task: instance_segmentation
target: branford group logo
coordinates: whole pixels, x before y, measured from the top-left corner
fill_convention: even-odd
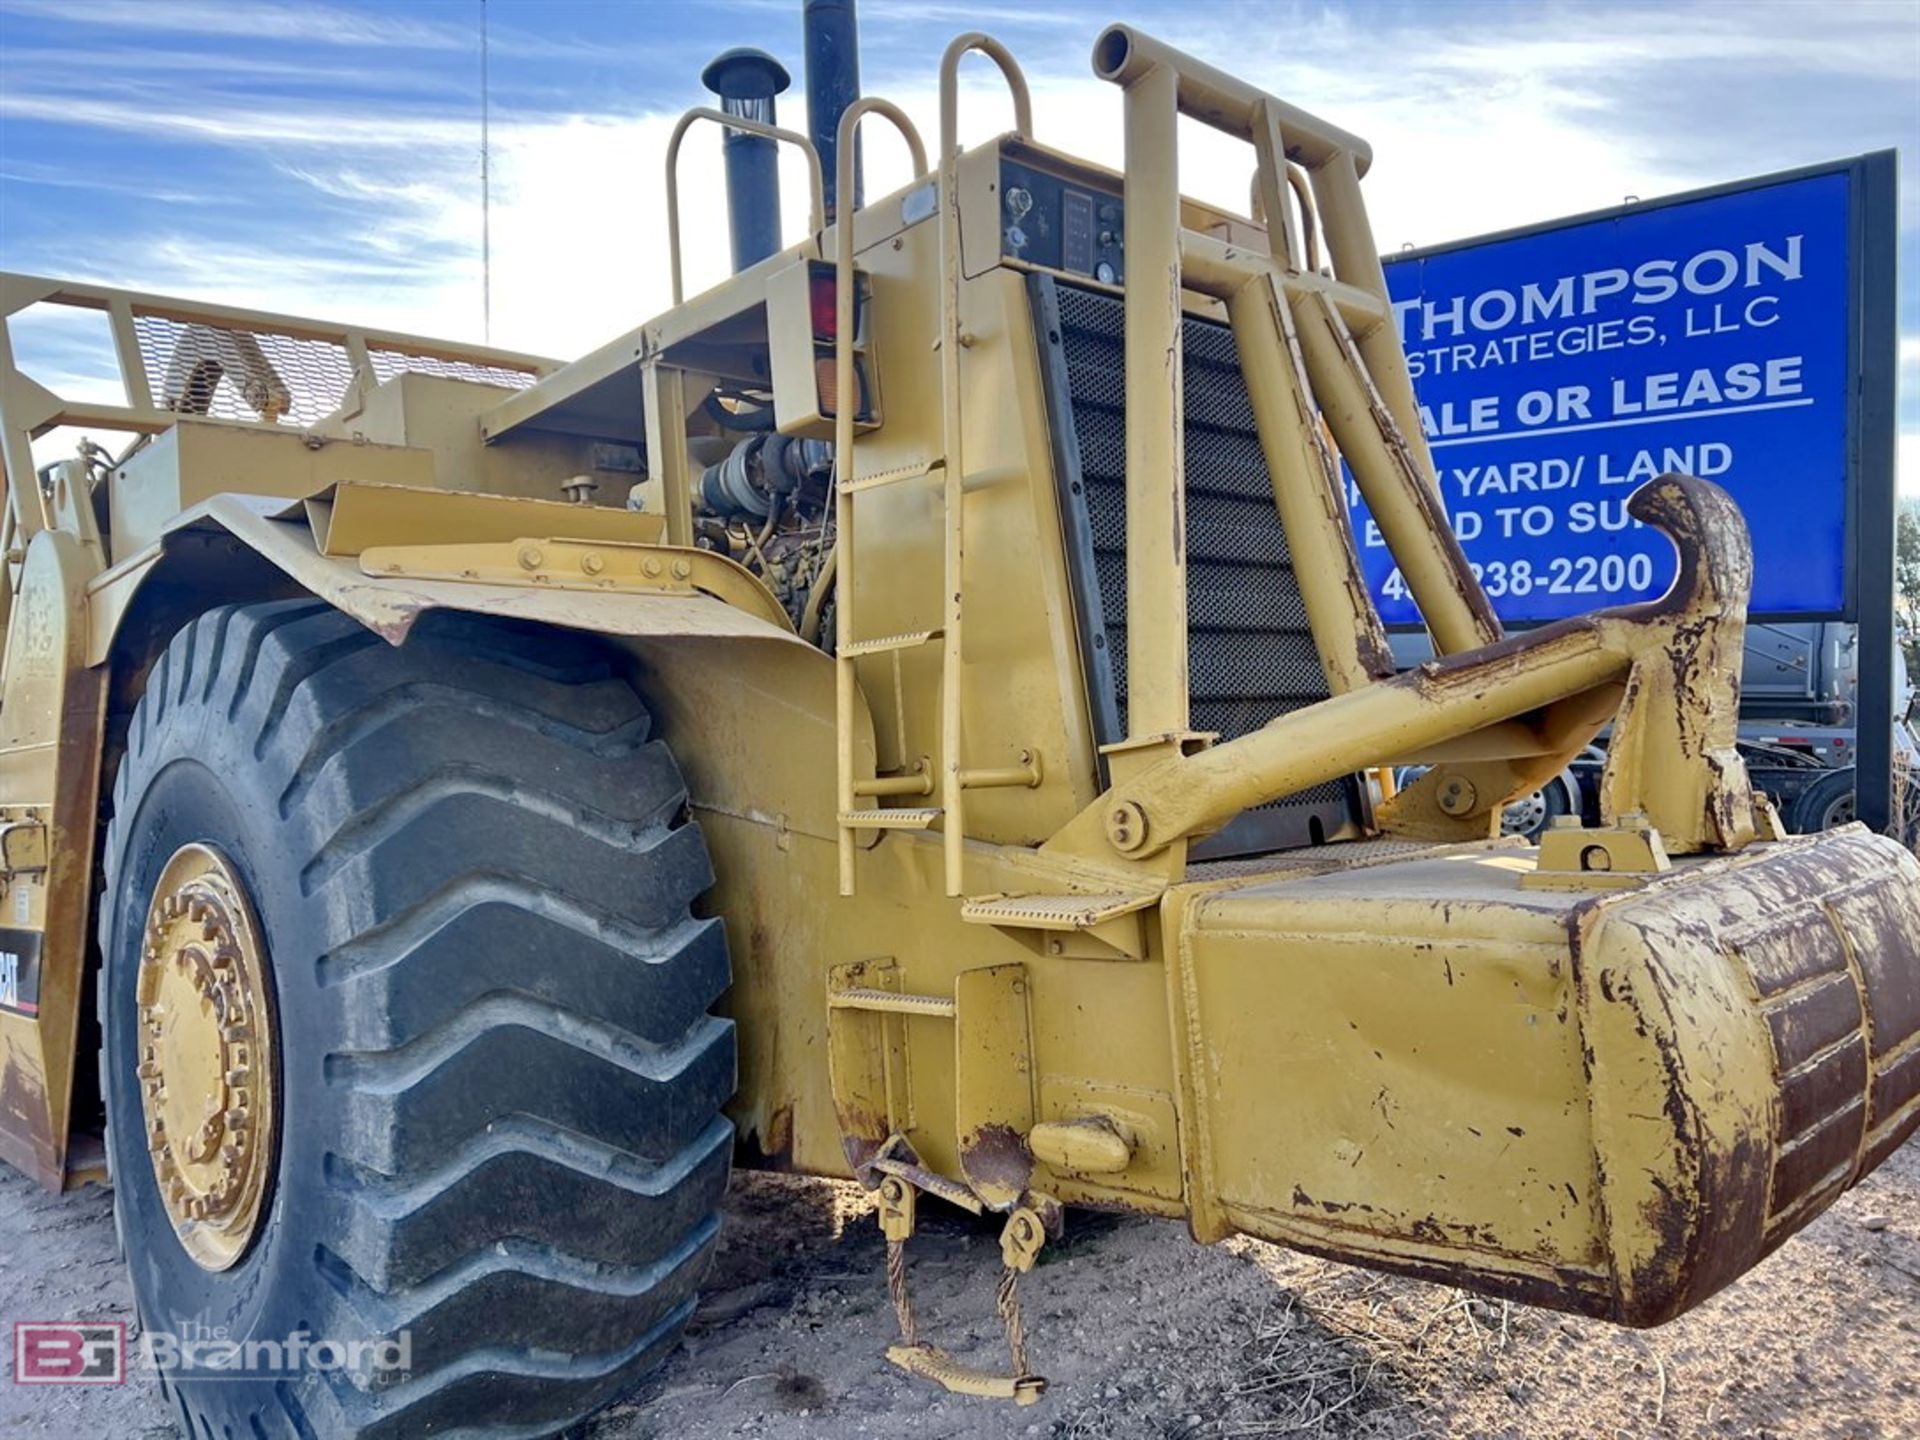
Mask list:
[[[124,1322],[63,1322],[17,1321],[14,1326],[13,1379],[19,1384],[121,1385],[126,1379],[126,1326]]]
[[[181,1378],[243,1380],[317,1372],[342,1372],[370,1388],[394,1384],[412,1369],[412,1333],[406,1329],[383,1339],[336,1339],[299,1329],[281,1338],[233,1338],[225,1328],[187,1318],[173,1330],[143,1329],[131,1361],[142,1369]],[[124,1384],[129,1364],[128,1326],[123,1322],[15,1322],[13,1379],[20,1384]]]

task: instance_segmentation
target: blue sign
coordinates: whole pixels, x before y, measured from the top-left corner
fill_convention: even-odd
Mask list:
[[[1752,536],[1756,570],[1750,611],[1767,615],[1838,615],[1846,602],[1850,383],[1849,173],[1836,172],[1656,206],[1632,207],[1598,218],[1387,261],[1386,275],[1438,478],[1455,531],[1496,610],[1506,622],[1542,622],[1664,594],[1677,568],[1671,542],[1626,515],[1626,500],[1639,485],[1668,470],[1701,476],[1725,488],[1741,507]],[[1419,614],[1382,538],[1348,482],[1361,558],[1383,620],[1417,625]]]

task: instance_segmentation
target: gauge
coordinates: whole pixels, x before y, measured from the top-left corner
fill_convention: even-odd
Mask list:
[[[1005,206],[1010,216],[1017,221],[1025,217],[1032,209],[1033,201],[1031,193],[1022,186],[1009,187],[1005,194]]]

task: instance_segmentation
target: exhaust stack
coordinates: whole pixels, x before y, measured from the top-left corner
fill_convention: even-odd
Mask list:
[[[725,131],[724,150],[733,270],[737,273],[780,251],[780,205],[776,142],[765,137],[730,128]],[[702,82],[719,96],[723,113],[771,125],[776,123],[775,96],[789,88],[790,76],[778,60],[763,50],[736,47],[717,56],[702,72]]]
[[[810,137],[819,155],[824,170],[826,219],[831,223],[839,211],[839,198],[836,193],[837,130],[843,113],[860,95],[856,0],[805,0],[803,13],[806,81]],[[856,138],[853,207],[857,209],[862,202],[862,171]]]

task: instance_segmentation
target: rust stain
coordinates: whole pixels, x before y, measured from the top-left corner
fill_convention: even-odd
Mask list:
[[[977,1186],[1001,1187],[1016,1194],[1027,1190],[1032,1176],[1034,1161],[1023,1136],[1007,1125],[995,1122],[984,1125],[971,1135],[962,1138],[960,1150],[963,1173]]]

